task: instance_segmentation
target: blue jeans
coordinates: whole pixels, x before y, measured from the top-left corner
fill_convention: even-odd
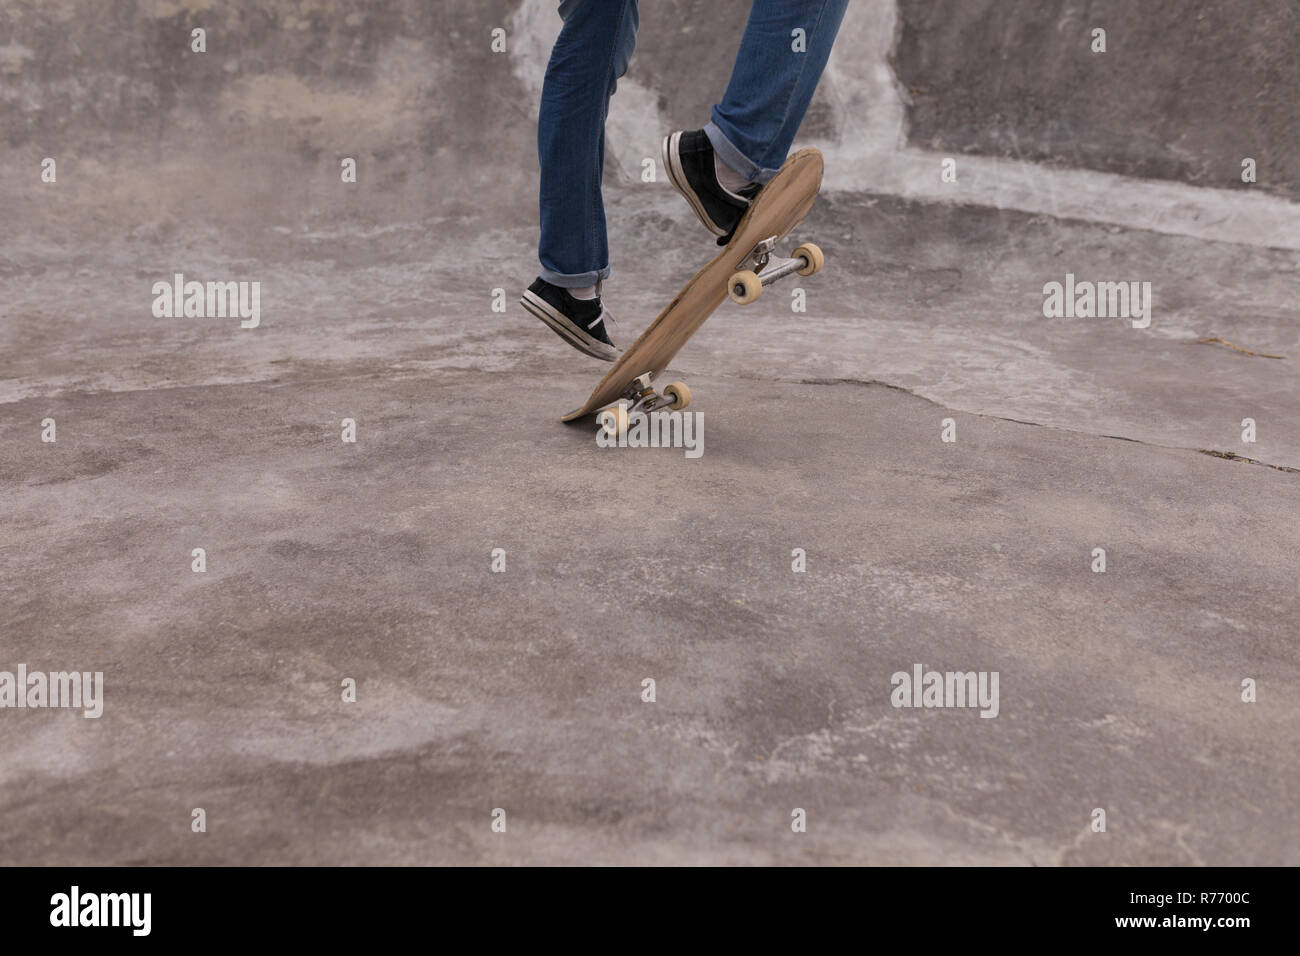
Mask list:
[[[564,22],[548,63],[541,100],[537,143],[541,171],[539,256],[544,280],[565,288],[589,286],[611,275],[601,189],[605,147],[604,130],[609,101],[632,56],[639,22],[638,0],[562,0],[558,11]],[[767,182],[784,162],[825,66],[849,0],[754,0],[727,90],[704,128],[720,161],[752,182]]]

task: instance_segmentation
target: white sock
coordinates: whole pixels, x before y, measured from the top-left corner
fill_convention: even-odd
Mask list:
[[[714,162],[716,175],[721,186],[726,190],[734,195],[738,194],[740,190],[752,184],[751,182],[722,162],[715,152]],[[737,195],[737,198],[744,198]]]
[[[581,300],[590,300],[595,299],[598,295],[598,286],[595,285],[578,288],[571,288],[567,291],[575,298]]]

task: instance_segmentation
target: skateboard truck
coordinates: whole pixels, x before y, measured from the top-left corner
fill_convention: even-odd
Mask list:
[[[807,277],[821,270],[825,258],[819,247],[812,243],[804,243],[794,249],[791,258],[772,255],[780,237],[773,235],[759,241],[736,266],[737,271],[728,279],[728,291],[733,301],[745,305],[755,301],[761,294],[763,287],[794,273]],[[690,391],[684,382],[677,381],[665,386],[661,394],[651,385],[657,372],[647,372],[632,380],[621,393],[616,404],[602,411],[597,419],[607,434],[623,434],[627,431],[630,414],[634,412],[646,413],[657,410],[677,410],[685,408],[690,403]]]
[[[812,243],[804,243],[795,248],[790,259],[772,255],[779,237],[770,236],[759,242],[736,266],[737,271],[728,280],[728,289],[731,299],[740,305],[747,305],[758,299],[764,287],[792,273],[809,276],[821,270],[825,258],[819,247]]]
[[[685,408],[690,402],[690,390],[684,382],[676,381],[665,386],[662,393],[657,392],[651,384],[656,372],[647,372],[636,378],[625,388],[616,405],[600,413],[599,422],[608,434],[621,434],[627,432],[629,415],[633,412],[647,413],[656,410],[676,411]]]

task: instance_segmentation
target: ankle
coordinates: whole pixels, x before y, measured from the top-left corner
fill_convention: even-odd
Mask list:
[[[715,153],[714,158],[715,173],[722,188],[740,199],[740,191],[753,184],[752,182],[725,164]]]

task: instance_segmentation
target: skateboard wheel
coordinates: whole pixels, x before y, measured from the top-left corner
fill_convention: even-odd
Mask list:
[[[762,292],[763,286],[757,274],[750,270],[743,270],[733,274],[729,282],[729,293],[732,300],[738,304],[744,305],[749,304],[758,299]]]
[[[629,420],[628,412],[625,405],[621,404],[612,408],[599,412],[598,421],[605,434],[612,437],[616,437],[621,434],[625,434],[628,428]]]
[[[663,393],[665,397],[670,399],[670,404],[666,407],[670,410],[679,410],[689,406],[691,399],[690,388],[684,382],[675,381],[665,387]]]
[[[804,258],[808,265],[795,271],[800,275],[805,276],[810,276],[820,271],[824,264],[824,254],[818,246],[812,243],[803,243],[793,251],[792,258]]]

